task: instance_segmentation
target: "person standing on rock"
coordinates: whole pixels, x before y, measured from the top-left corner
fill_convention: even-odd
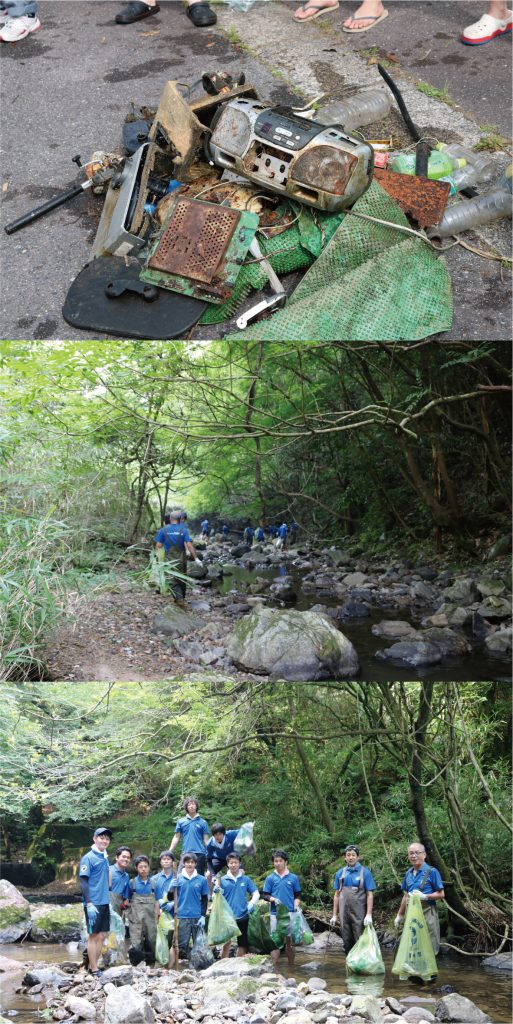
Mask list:
[[[166,517],[170,519],[157,533],[154,539],[157,557],[162,559],[171,567],[183,575],[187,575],[187,552],[191,555],[197,565],[202,566],[202,563],[197,554],[186,526],[181,521],[181,510],[174,510],[169,512]],[[185,609],[186,584],[184,580],[171,576],[170,589],[176,604]]]
[[[214,892],[222,891],[232,911],[241,934],[237,938],[237,958],[246,955],[249,951],[248,931],[249,915],[254,909],[260,898],[259,890],[253,880],[241,870],[241,857],[234,851],[227,855],[227,872],[215,887]],[[221,958],[228,957],[231,944],[231,939],[223,945]],[[248,904],[248,895],[250,899]]]
[[[132,851],[128,846],[122,845],[115,852],[115,862],[110,868],[109,881],[110,879],[110,903],[113,910],[121,916],[124,909],[128,908],[131,895],[130,880],[127,870],[132,858]]]
[[[180,957],[188,957],[190,941],[194,942],[198,927],[205,927],[209,893],[209,887],[206,878],[199,874],[197,870],[197,855],[189,852],[183,854],[183,867],[177,878],[173,879],[167,893],[167,902],[162,909],[171,908],[175,887],[177,891],[178,940]],[[175,949],[171,947],[168,966],[171,970],[174,966],[176,957]]]
[[[217,874],[221,869],[227,867],[227,860],[234,848],[234,842],[239,830],[235,829],[227,830],[223,824],[219,823],[214,823],[212,827],[212,836],[208,841],[206,845],[206,854],[208,869],[207,876],[211,882],[214,882]]]
[[[345,849],[344,854],[346,865],[336,872],[333,885],[334,890],[333,915],[330,922],[332,928],[339,920],[344,946],[344,951],[346,956],[357,942],[361,935],[365,926],[372,923],[373,902],[376,883],[369,869],[360,864],[359,857],[359,847],[355,845],[348,845]]]
[[[277,548],[284,550],[286,546],[287,537],[288,531],[288,526],[285,522],[282,523],[277,532],[278,536],[277,542],[276,544]]]
[[[205,519],[201,524],[201,539],[207,540],[209,535],[209,523],[208,519]]]
[[[245,542],[251,546],[253,542],[255,531],[253,527],[249,523],[245,528],[243,532],[243,538]]]
[[[113,834],[109,828],[99,827],[94,831],[92,848],[81,858],[79,869],[79,879],[83,902],[88,936],[87,945],[87,952],[90,974],[99,976],[98,961],[104,940],[110,929],[109,861],[106,852]]]
[[[271,934],[276,928],[277,923],[276,914],[276,905],[283,904],[289,912],[290,921],[285,942],[285,946],[289,967],[294,965],[294,946],[292,940],[292,930],[295,912],[300,909],[301,888],[298,876],[288,870],[288,856],[284,850],[276,849],[272,855],[274,871],[265,878],[262,898],[271,904],[270,909],[270,928]],[[280,949],[271,951],[271,957],[275,965],[279,962]]]
[[[404,919],[409,894],[416,891],[422,901],[422,907],[429,932],[435,956],[438,954],[440,946],[440,926],[437,906],[437,902],[445,897],[442,878],[438,870],[426,863],[426,849],[420,842],[414,842],[408,848],[408,858],[410,866],[403,878],[401,887],[404,893],[397,916],[394,921],[395,928],[399,928]]]
[[[159,906],[156,898],[154,881],[150,876],[150,861],[145,855],[139,855],[134,862],[138,874],[130,883],[131,895],[129,917],[129,930],[131,947],[137,953],[154,962]]]
[[[195,866],[199,875],[204,875],[206,868],[206,846],[209,839],[209,825],[199,814],[199,807],[197,799],[193,796],[187,796],[184,802],[185,815],[176,822],[175,833],[170,846],[170,853],[174,851],[182,838],[182,858],[180,866],[185,862],[185,855],[192,852],[197,860]]]
[[[261,526],[258,526],[256,531],[255,538],[256,542],[259,543],[263,542],[265,538],[264,528],[260,525]]]

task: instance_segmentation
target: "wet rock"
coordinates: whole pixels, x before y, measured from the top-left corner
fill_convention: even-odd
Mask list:
[[[155,1014],[148,1000],[130,985],[126,985],[109,992],[105,1002],[105,1024],[153,1024],[156,1020]]]
[[[415,628],[410,624],[403,620],[383,620],[372,626],[371,631],[373,635],[389,639],[398,639],[414,637],[417,635]]]
[[[490,560],[505,554],[511,549],[512,538],[510,532],[496,541],[494,545],[490,549],[487,558]]]
[[[454,582],[451,586],[443,590],[443,595],[445,599],[458,605],[465,607],[473,603],[478,595],[477,587],[474,580],[470,578],[460,578]]]
[[[401,1015],[405,1012],[405,1008],[402,1003],[393,997],[385,997],[385,1004],[394,1014]]]
[[[424,1007],[412,1006],[405,1011],[402,1017],[402,1021],[407,1021],[411,1024],[431,1024],[436,1020],[433,1013]]]
[[[198,615],[182,609],[175,605],[171,605],[164,612],[156,615],[153,620],[151,628],[153,632],[162,634],[173,637],[185,635],[189,635],[194,630],[200,628],[206,624]]]
[[[16,888],[15,886],[5,879],[0,879],[0,943],[13,943],[27,933],[30,927],[30,906],[28,902]]]
[[[489,596],[475,608],[478,614],[490,621],[494,621],[511,617],[512,613],[512,604],[508,599],[499,597]]]
[[[351,562],[352,558],[351,554],[349,552],[339,548],[330,548],[327,552],[327,556],[330,562],[336,567],[347,565]]]
[[[334,950],[343,948],[343,941],[341,936],[337,932],[327,930],[325,931],[314,935],[314,941],[308,947],[302,947],[302,951],[306,953],[310,952],[315,953],[324,952],[327,946],[330,949]]]
[[[435,1010],[435,1016],[438,1021],[449,1022],[452,1024],[485,1024],[491,1019],[470,1000],[456,993],[444,996],[436,1005]]]
[[[352,643],[324,617],[311,612],[300,612],[293,610],[279,610],[262,608],[253,610],[247,618],[236,626],[228,645],[227,652],[232,661],[241,667],[258,674],[265,674],[274,679],[311,680],[348,677],[358,671],[358,658]]]
[[[239,958],[231,958],[217,961],[209,967],[203,971],[201,975],[202,979],[242,977],[246,976],[257,978],[270,971],[272,967],[272,962],[269,957],[262,955],[251,955],[251,957]],[[196,980],[194,975],[191,980]],[[183,978],[183,972],[179,977]]]
[[[449,622],[446,613],[435,613],[425,617],[421,621],[421,626],[424,628],[434,627],[441,628],[448,626]]]
[[[101,985],[110,983],[116,986],[125,986],[130,985],[135,981],[136,977],[141,976],[141,972],[134,970],[134,968],[128,965],[120,965],[109,968],[101,973]]]
[[[302,964],[300,969],[304,971],[316,971],[323,967],[321,961],[314,961],[307,964]]]
[[[481,579],[475,582],[478,591],[482,598],[485,598],[491,596],[500,596],[504,594],[506,589],[505,585],[500,579]]]
[[[280,600],[288,602],[296,601],[297,597],[296,590],[292,583],[288,581],[280,582],[273,583],[270,587],[269,592],[275,600]]]
[[[36,942],[63,943],[79,940],[84,921],[82,904],[76,904],[56,905],[43,903],[31,908],[31,938]]]
[[[410,596],[413,602],[419,604],[433,604],[438,596],[438,592],[435,587],[421,580],[413,583],[410,588]]]
[[[64,1006],[80,1020],[97,1020],[97,1012],[95,1006],[88,999],[71,995],[68,995]]]
[[[252,549],[248,545],[244,543],[240,543],[230,550],[230,556],[234,558],[239,558],[248,553]]]
[[[296,992],[289,991],[285,991],[277,998],[275,1005],[275,1010],[284,1013],[297,1008],[303,1006],[303,1001]]]
[[[364,1020],[373,1022],[373,1024],[382,1024],[383,1016],[378,999],[371,995],[358,995],[353,996],[351,1007],[351,1015],[361,1016]]]
[[[449,655],[464,655],[470,652],[471,646],[463,635],[447,627],[433,627],[422,632],[422,637],[425,642],[435,644],[440,650],[444,656]]]
[[[394,644],[388,649],[377,651],[375,657],[380,660],[389,661],[401,661],[414,667],[431,664],[436,664],[442,660],[442,656],[439,648],[432,644],[420,641],[414,642],[405,641]]]
[[[26,965],[21,961],[1,956],[0,957],[0,974],[12,974],[26,969]]]
[[[481,961],[481,967],[492,968],[511,972],[513,969],[513,965],[512,952],[507,953],[502,953],[491,956]]]
[[[57,968],[50,967],[48,968],[33,968],[28,971],[23,978],[23,984],[29,988],[32,988],[39,985],[51,987],[62,987],[70,984],[69,977]]]
[[[223,579],[223,569],[222,565],[218,563],[215,563],[207,566],[207,575],[209,579],[215,580],[219,580]]]
[[[506,657],[511,653],[512,647],[512,627],[508,627],[497,630],[485,637],[485,643],[488,653],[493,656],[500,657]]]
[[[356,571],[352,573],[346,574],[342,579],[342,581],[347,588],[358,587],[362,586],[368,579],[368,576],[364,573]]]
[[[327,988],[327,984],[326,980],[319,977],[313,977],[307,982],[310,993],[323,991]]]
[[[356,621],[361,620],[370,616],[370,610],[368,606],[362,602],[356,601],[351,601],[341,607],[337,612],[337,618],[339,618],[343,621]]]

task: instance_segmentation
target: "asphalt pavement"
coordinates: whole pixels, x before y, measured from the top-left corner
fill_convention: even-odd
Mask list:
[[[1,44],[2,152],[2,224],[9,222],[80,180],[71,158],[79,152],[85,161],[97,149],[120,151],[122,123],[132,107],[156,107],[165,81],[172,78],[192,86],[205,71],[243,71],[263,99],[300,106],[320,93],[340,98],[351,88],[381,83],[373,60],[388,58],[390,72],[399,84],[413,118],[424,134],[472,145],[492,129],[511,139],[511,34],[482,47],[464,47],[458,40],[459,32],[486,10],[485,0],[467,2],[396,0],[386,3],[390,16],[369,32],[351,36],[342,32],[342,22],[358,4],[341,3],[339,11],[304,25],[291,20],[296,4],[266,0],[255,3],[247,13],[234,12],[225,4],[215,4],[219,24],[206,30],[192,27],[180,2],[162,2],[160,14],[128,26],[117,26],[113,18],[123,4],[117,0],[41,0],[39,13],[43,28],[17,44]],[[73,330],[63,320],[61,310],[70,282],[90,259],[103,199],[86,193],[12,236],[1,232],[2,288],[0,336],[4,339],[100,338],[105,335]],[[506,266],[456,246],[446,256],[453,284],[455,311],[453,327],[439,339],[508,340],[511,335],[511,280]],[[511,221],[504,220],[482,229],[468,241],[503,255],[511,255]],[[373,126],[367,137],[390,131],[407,145],[409,138],[396,108],[385,121]],[[222,337],[231,325],[192,329],[193,338]],[[497,179],[511,157],[511,143],[494,155]],[[298,277],[286,280],[289,291]]]

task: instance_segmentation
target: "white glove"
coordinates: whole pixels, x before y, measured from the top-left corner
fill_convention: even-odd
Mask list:
[[[205,918],[204,916],[200,916],[197,922],[197,926],[203,928],[204,928],[205,924]]]
[[[272,902],[273,902],[277,905],[281,905],[282,903],[283,902],[279,899],[274,897],[272,897]]]
[[[425,892],[418,890],[420,891],[416,891],[416,893],[421,900],[424,901],[428,900],[429,898],[428,894],[424,893]]]
[[[367,926],[372,924],[372,916],[371,914],[367,914],[364,919],[364,926]]]
[[[202,566],[203,564],[201,560],[202,559],[196,558],[194,559],[195,563],[199,566]]]
[[[394,920],[394,926],[397,930],[404,919],[404,915],[400,914],[397,914],[396,918]]]
[[[333,927],[337,924],[337,918],[336,916],[332,916],[330,920],[330,926]]]

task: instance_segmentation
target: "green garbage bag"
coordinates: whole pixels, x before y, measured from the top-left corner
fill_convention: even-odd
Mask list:
[[[235,918],[227,901],[222,892],[218,891],[213,897],[207,932],[209,946],[221,945],[225,943],[229,940],[240,935],[241,933],[237,925]]]
[[[405,980],[416,975],[426,981],[437,974],[438,970],[432,944],[419,895],[414,891],[409,897],[402,936],[392,969],[392,974],[398,974],[400,980]]]
[[[248,941],[250,946],[260,953],[268,953],[273,950],[283,948],[290,920],[287,908],[278,904],[276,918],[276,927],[272,932],[270,926],[270,915],[269,904],[263,902],[257,905],[249,916],[248,929]]]
[[[361,974],[369,974],[373,975],[385,973],[385,968],[376,932],[372,924],[365,926],[362,934],[360,938],[347,955],[346,960],[346,971]]]
[[[169,936],[174,927],[174,919],[167,912],[162,912],[158,920],[155,953],[156,961],[163,966],[167,966],[169,959]]]
[[[156,587],[162,595],[169,592],[169,587],[166,579],[165,562],[165,553],[163,548],[156,550],[152,550],[150,554],[149,577],[149,582],[150,586]]]
[[[292,940],[295,945],[308,945],[312,944],[314,940],[314,936],[302,911],[299,910],[295,912],[294,917],[292,931]]]

